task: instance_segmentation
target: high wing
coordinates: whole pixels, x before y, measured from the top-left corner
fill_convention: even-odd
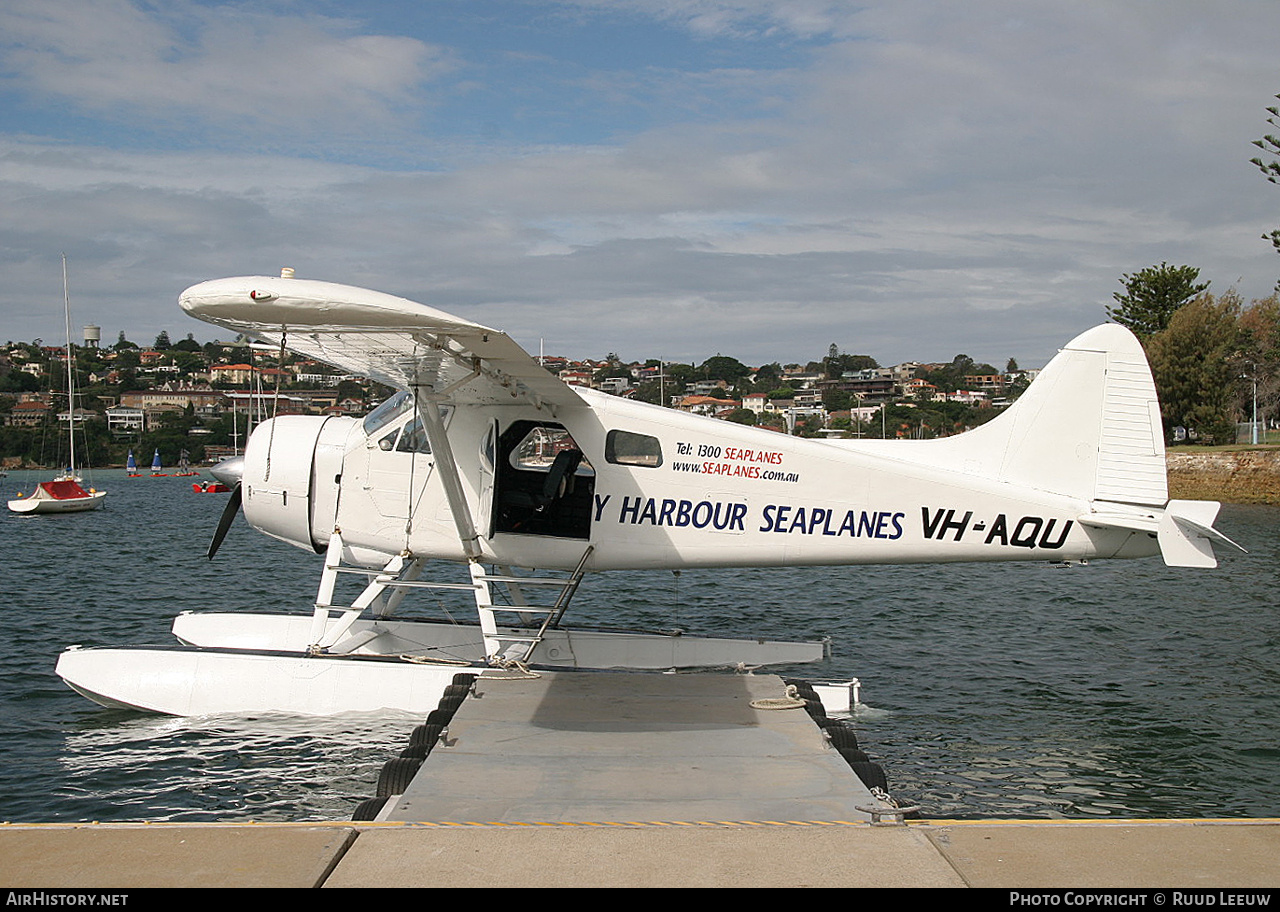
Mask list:
[[[346,285],[287,277],[254,276],[219,279],[192,286],[181,295],[179,303],[190,316],[285,347],[305,356],[400,389],[428,388],[458,404],[490,405],[522,400],[555,414],[564,409],[585,408],[585,402],[568,386],[541,366],[505,333],[400,297]]]

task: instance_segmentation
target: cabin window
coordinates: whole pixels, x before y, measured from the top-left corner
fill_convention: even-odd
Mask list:
[[[509,457],[510,466],[517,469],[546,472],[550,470],[557,454],[564,450],[579,450],[578,446],[564,428],[541,426],[535,426],[514,448]],[[589,461],[584,456],[579,460],[577,472],[583,474],[591,472],[592,468]]]
[[[655,437],[619,430],[613,430],[608,433],[606,440],[605,455],[608,462],[621,465],[648,467],[659,467],[662,463],[661,442]]]

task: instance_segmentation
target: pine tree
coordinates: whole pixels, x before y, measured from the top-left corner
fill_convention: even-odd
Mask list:
[[[1108,318],[1127,327],[1143,340],[1167,328],[1173,315],[1192,298],[1208,289],[1209,282],[1196,284],[1200,269],[1189,266],[1170,267],[1166,262],[1158,266],[1149,267],[1135,274],[1125,274],[1120,281],[1126,288],[1125,294],[1116,293],[1112,296],[1120,306],[1107,308]]]
[[[1250,160],[1264,175],[1268,181],[1274,184],[1280,184],[1280,138],[1273,134],[1266,134],[1263,138],[1253,141],[1254,145],[1263,151],[1272,160],[1268,161],[1259,156]],[[1270,106],[1265,109],[1268,113],[1267,123],[1280,128],[1280,107]],[[1263,234],[1262,239],[1270,241],[1276,251],[1280,254],[1280,228]],[[1276,290],[1280,292],[1280,281],[1276,286]],[[1280,99],[1279,94],[1275,98]]]

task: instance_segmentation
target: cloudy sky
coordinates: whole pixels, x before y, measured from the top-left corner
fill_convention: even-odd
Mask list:
[[[5,0],[0,6],[0,340],[62,340],[60,253],[69,259],[74,325],[100,323],[104,339],[219,338],[219,330],[184,317],[175,302],[184,287],[204,279],[296,269],[299,275],[396,293],[507,331],[534,353],[700,361],[721,352],[751,363],[817,360],[831,344],[889,362],[971,357],[1038,367],[1073,335],[1102,320],[1121,276],[1161,262],[1195,265],[1218,292],[1235,286],[1246,299],[1268,295],[1280,274],[1280,260],[1260,234],[1280,225],[1280,193],[1248,162],[1280,85],[1280,4],[1270,0],[969,0],[359,0]]]

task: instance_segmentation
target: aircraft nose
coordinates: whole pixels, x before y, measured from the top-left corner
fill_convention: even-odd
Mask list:
[[[226,458],[209,469],[210,473],[219,481],[233,487],[241,481],[244,470],[244,455]]]

